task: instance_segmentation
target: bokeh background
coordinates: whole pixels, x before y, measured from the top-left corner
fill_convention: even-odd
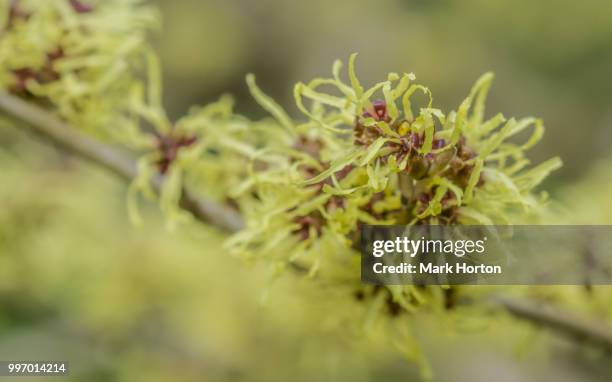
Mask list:
[[[67,156],[17,129],[0,128],[0,359],[69,358],[75,381],[417,381],[421,370],[383,342],[344,330],[331,300],[311,292],[306,281],[285,276],[270,282],[269,269],[230,258],[222,248],[223,234],[209,228],[191,225],[168,233],[159,214],[152,207],[142,228],[128,223],[125,205],[126,185],[104,172]],[[387,71],[412,72],[432,90],[437,108],[456,108],[478,76],[486,71],[495,71],[496,79],[490,95],[488,110],[519,117],[533,115],[544,118],[548,134],[531,155],[537,161],[559,154],[566,165],[546,183],[555,203],[550,209],[564,215],[564,223],[611,224],[612,215],[612,2],[596,0],[491,1],[487,0],[309,0],[158,0],[165,27],[151,38],[161,55],[164,71],[165,103],[171,116],[178,118],[194,104],[204,104],[226,93],[234,94],[239,112],[254,118],[266,115],[249,96],[244,79],[247,72],[256,73],[259,85],[297,117],[292,98],[293,83],[329,74],[333,60],[359,51],[358,74],[368,84],[385,78]],[[478,311],[470,321],[450,313],[434,319],[421,316],[419,339],[439,381],[609,381],[612,375],[611,358],[599,351],[571,343],[496,312]],[[581,289],[555,287],[530,292],[560,299],[591,299],[596,302],[584,313],[611,322],[610,288],[596,287],[587,297]]]

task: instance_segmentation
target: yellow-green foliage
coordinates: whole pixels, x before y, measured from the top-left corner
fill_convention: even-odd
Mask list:
[[[130,109],[134,118],[126,127],[133,133],[123,142],[142,153],[139,163],[139,175],[134,181],[130,190],[129,208],[133,219],[139,221],[136,196],[143,194],[151,199],[156,198],[150,188],[151,180],[159,175],[165,177],[158,202],[171,223],[188,217],[178,207],[182,189],[185,185],[196,194],[222,203],[241,204],[240,200],[233,197],[240,193],[242,182],[248,173],[248,160],[256,156],[260,147],[286,141],[282,131],[275,128],[272,121],[251,121],[233,113],[233,99],[229,96],[222,96],[218,101],[202,107],[194,107],[183,117],[173,122],[168,119],[160,103],[149,102],[139,88],[131,94]],[[142,119],[154,128],[152,132],[143,132],[139,129]],[[148,86],[156,86],[160,81],[151,80]],[[159,78],[159,73],[153,73],[154,77]]]
[[[546,199],[534,190],[548,174],[562,164],[556,157],[531,168],[525,153],[543,137],[543,123],[536,118],[506,119],[501,113],[485,119],[485,102],[493,77],[490,73],[481,77],[455,111],[445,112],[435,107],[430,89],[415,82],[415,75],[390,73],[386,80],[368,88],[362,85],[355,72],[355,54],[350,57],[346,81],[342,79],[342,62],[334,62],[331,78],[320,78],[294,86],[295,101],[306,120],[295,120],[257,87],[253,75],[246,80],[254,97],[274,118],[256,122],[234,114],[231,96],[192,111],[175,122],[169,119],[162,104],[162,79],[158,59],[145,42],[146,31],[156,23],[155,12],[133,0],[86,2],[63,0],[1,0],[0,87],[50,108],[71,124],[112,139],[139,153],[139,174],[128,191],[130,216],[139,221],[136,197],[142,194],[156,199],[150,182],[161,179],[160,207],[172,223],[184,215],[178,205],[184,188],[240,210],[248,226],[228,240],[226,248],[249,260],[263,260],[277,274],[289,267],[317,279],[320,288],[341,302],[344,322],[357,321],[361,330],[397,334],[392,340],[409,357],[425,365],[407,322],[387,318],[413,313],[426,304],[430,311],[439,311],[456,290],[408,286],[364,287],[359,281],[358,231],[362,224],[519,224]],[[415,96],[423,93],[425,101],[421,106]],[[516,140],[531,130],[523,143]]]
[[[535,118],[507,119],[500,114],[485,119],[485,101],[493,76],[489,73],[480,78],[457,110],[446,113],[434,107],[430,90],[414,82],[414,74],[390,74],[387,80],[365,89],[356,77],[353,55],[349,63],[348,84],[341,79],[342,62],[335,62],[331,79],[315,79],[308,84],[298,83],[295,88],[296,105],[307,117],[306,121],[293,121],[282,108],[257,87],[253,75],[246,78],[254,97],[278,122],[269,129],[279,129],[286,138],[264,146],[251,155],[248,176],[235,196],[240,201],[247,220],[247,228],[233,236],[227,244],[232,251],[248,259],[265,260],[276,273],[288,268],[313,276],[325,293],[344,294],[342,311],[350,312],[353,321],[367,333],[379,325],[394,327],[396,345],[410,358],[422,364],[427,374],[427,369],[406,321],[399,324],[393,318],[398,315],[412,314],[425,305],[431,313],[450,303],[448,295],[460,293],[455,289],[406,286],[369,287],[361,285],[359,280],[358,231],[361,224],[520,224],[546,200],[546,194],[538,195],[534,190],[547,175],[562,164],[557,157],[531,168],[525,153],[542,138],[544,129],[541,121]],[[427,100],[423,108],[412,105],[415,92],[425,93]],[[516,137],[529,128],[533,130],[524,142],[517,142]],[[324,86],[335,91],[331,94],[323,91]]]
[[[158,18],[155,11],[138,0],[101,0],[93,1],[77,0],[0,0],[0,87],[17,94],[45,104],[50,103],[53,110],[68,122],[101,136],[113,136],[122,123],[121,111],[125,108],[125,95],[138,79],[139,74],[146,66],[149,50],[146,40],[147,31],[157,24]]]
[[[335,62],[332,79],[315,79],[308,84],[298,83],[294,89],[298,108],[309,118],[304,122],[293,122],[278,105],[261,93],[250,76],[249,83],[254,95],[263,106],[274,115],[290,140],[283,146],[277,144],[264,147],[251,162],[251,170],[244,189],[257,194],[243,211],[247,217],[248,228],[234,237],[229,244],[232,248],[246,256],[273,258],[280,266],[298,261],[313,273],[320,269],[325,272],[320,263],[336,263],[349,274],[358,274],[358,257],[354,256],[355,234],[361,224],[515,224],[539,205],[542,198],[533,193],[533,189],[553,170],[560,166],[560,159],[554,158],[530,169],[524,153],[543,137],[542,121],[532,118],[506,120],[500,113],[485,121],[485,99],[493,77],[488,74],[479,79],[457,110],[445,113],[435,107],[428,88],[414,83],[414,75],[390,73],[387,80],[365,89],[355,75],[353,54],[349,63],[349,83],[343,82],[339,75],[343,64]],[[514,143],[511,138],[532,126],[534,131],[525,143]],[[425,107],[417,108],[412,104],[412,97],[417,91],[427,94]],[[319,89],[325,85],[337,91],[331,95]],[[381,114],[375,117],[377,107]],[[309,108],[305,100],[312,102]]]

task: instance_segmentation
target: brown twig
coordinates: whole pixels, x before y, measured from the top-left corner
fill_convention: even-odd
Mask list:
[[[13,118],[27,123],[33,130],[67,151],[90,161],[109,170],[123,179],[130,181],[136,177],[138,173],[136,162],[130,155],[116,148],[97,141],[61,120],[54,115],[38,107],[5,92],[0,92],[0,109]],[[244,225],[241,215],[233,209],[202,198],[197,198],[185,189],[180,204],[182,208],[192,213],[195,218],[229,232],[239,231]],[[153,187],[159,192],[164,180],[161,176],[153,180]]]
[[[522,301],[505,298],[497,298],[495,301],[513,315],[519,318],[527,320],[535,324],[558,332],[578,341],[582,341],[603,347],[608,351],[612,351],[612,329],[604,323],[589,319],[579,317],[568,312],[532,302]]]

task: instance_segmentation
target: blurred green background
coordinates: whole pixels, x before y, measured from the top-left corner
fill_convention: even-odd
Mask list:
[[[128,224],[125,203],[126,186],[108,174],[75,160],[15,129],[0,129],[0,359],[70,358],[74,381],[333,381],[418,380],[419,369],[383,343],[343,331],[334,300],[309,291],[307,282],[284,277],[271,284],[265,266],[249,266],[224,254],[221,233],[201,226],[184,227],[169,233],[153,208],[142,228]],[[293,83],[329,74],[333,60],[359,51],[358,72],[365,83],[377,82],[390,71],[415,73],[419,82],[431,87],[437,108],[456,108],[480,73],[491,70],[497,73],[487,110],[518,117],[534,115],[544,119],[548,129],[544,141],[532,152],[535,161],[559,154],[566,166],[547,183],[560,211],[570,212],[566,223],[605,224],[612,223],[612,168],[610,143],[612,138],[612,2],[597,0],[576,1],[404,0],[299,1],[293,0],[158,0],[165,26],[152,38],[162,57],[166,106],[176,119],[195,104],[204,104],[227,92],[236,96],[238,111],[253,118],[266,115],[249,97],[244,80],[246,72],[256,73],[259,85],[297,117],[292,98]],[[610,381],[610,358],[535,330],[527,325],[486,310],[457,333],[439,329],[456,317],[420,318],[422,331],[418,335],[439,381]],[[597,302],[588,313],[610,320],[609,288],[596,288],[589,297],[571,287],[539,288],[535,293],[555,295],[560,301],[589,298]]]

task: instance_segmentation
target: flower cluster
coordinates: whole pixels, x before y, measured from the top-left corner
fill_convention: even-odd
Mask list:
[[[113,137],[120,121],[123,107],[122,97],[138,79],[139,74],[147,64],[148,57],[151,53],[146,42],[146,32],[157,24],[157,12],[135,0],[0,0],[0,88],[48,107],[69,122],[99,136]]]
[[[159,17],[155,9],[137,0],[0,0],[0,88],[51,110],[67,122],[99,138],[111,140],[137,152],[140,157],[138,178],[133,182],[128,199],[130,214],[136,222],[139,218],[135,197],[142,193],[153,198],[157,198],[151,187],[155,177],[164,178],[159,200],[165,213],[171,217],[182,216],[177,204],[186,183],[210,198],[225,202],[229,188],[236,185],[238,174],[244,175],[244,159],[237,161],[236,152],[243,158],[245,134],[256,137],[258,124],[233,115],[231,97],[222,97],[219,102],[194,110],[178,121],[170,121],[162,104],[162,83],[159,59],[147,42],[147,33],[157,25]],[[233,146],[229,159],[224,146]]]
[[[261,93],[250,76],[249,83],[255,96],[277,119],[278,125],[291,139],[284,145],[268,146],[252,159],[248,190],[251,195],[243,210],[249,226],[230,240],[229,245],[235,252],[249,258],[268,258],[279,270],[289,266],[307,270],[319,279],[350,284],[358,297],[382,295],[390,312],[410,311],[423,300],[414,287],[389,287],[388,292],[366,289],[359,284],[359,259],[357,252],[360,224],[401,225],[430,224],[517,224],[546,199],[546,194],[537,194],[532,191],[549,173],[562,165],[557,157],[531,168],[524,153],[540,140],[544,129],[540,119],[506,119],[500,113],[485,121],[485,101],[493,76],[487,73],[478,80],[467,97],[456,110],[446,113],[434,107],[429,89],[416,83],[414,75],[390,73],[387,79],[366,90],[355,75],[355,54],[349,61],[348,84],[341,79],[341,61],[334,64],[332,78],[316,79],[307,84],[298,83],[294,91],[297,107],[308,117],[305,122],[297,123],[289,119],[279,106]],[[416,92],[425,94],[425,104],[418,109],[412,104]],[[523,144],[511,139],[530,128],[532,132]]]
[[[124,142],[131,148],[141,153],[139,164],[139,175],[131,185],[128,205],[132,219],[138,223],[140,219],[137,206],[137,196],[142,194],[151,199],[157,198],[150,185],[155,178],[163,178],[159,200],[161,208],[171,224],[187,219],[188,215],[178,207],[184,187],[192,191],[196,194],[238,209],[240,200],[234,197],[238,193],[244,179],[248,173],[248,168],[245,164],[249,158],[254,158],[258,147],[275,142],[280,138],[277,130],[268,128],[270,121],[254,122],[233,114],[233,98],[223,95],[218,101],[202,107],[194,107],[184,117],[172,122],[166,115],[160,102],[152,101],[144,95],[143,89],[137,89],[130,96],[129,108],[132,118],[124,126],[126,130],[132,132]],[[150,80],[149,85],[157,83],[160,81]],[[142,129],[144,123],[150,129]]]

